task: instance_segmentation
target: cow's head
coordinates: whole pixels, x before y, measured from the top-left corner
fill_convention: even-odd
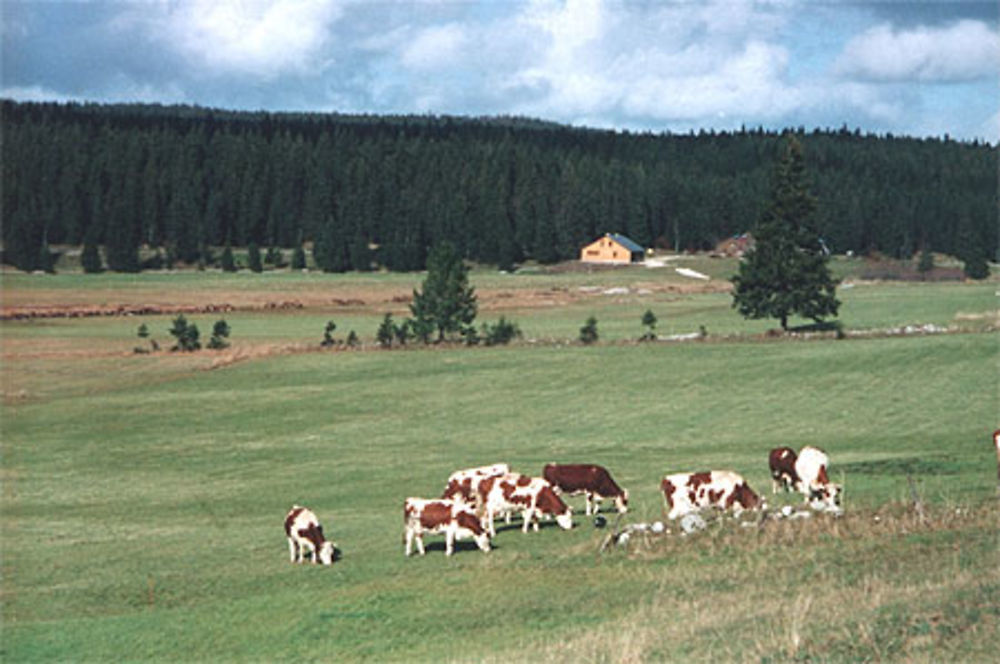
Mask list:
[[[828,483],[811,490],[809,504],[812,509],[819,511],[826,511],[838,513],[842,511],[841,503],[842,489],[842,485],[833,483]]]
[[[556,515],[555,519],[558,525],[567,531],[573,527],[572,514],[572,509],[568,507],[564,513]]]
[[[323,542],[316,554],[320,563],[324,565],[332,565],[334,561],[335,548],[333,542],[328,540]]]
[[[484,530],[482,532],[474,537],[474,540],[480,550],[484,552],[489,552],[491,548],[489,533]]]

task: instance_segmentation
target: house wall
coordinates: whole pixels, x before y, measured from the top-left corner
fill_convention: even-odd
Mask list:
[[[631,263],[631,253],[626,247],[607,237],[603,237],[590,244],[585,246],[581,251],[580,260],[584,262]]]

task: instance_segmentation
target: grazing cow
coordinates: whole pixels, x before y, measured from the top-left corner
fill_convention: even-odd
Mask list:
[[[842,489],[841,485],[830,482],[827,471],[828,457],[824,451],[812,446],[805,446],[800,451],[795,463],[795,471],[799,479],[798,489],[805,497],[805,502],[815,509],[819,510],[840,511]]]
[[[567,530],[572,528],[572,510],[562,501],[548,482],[541,478],[534,478],[514,473],[509,473],[505,475],[487,478],[479,484],[480,503],[484,508],[483,523],[490,533],[495,536],[494,518],[499,514],[517,510],[522,510],[523,532],[527,533],[530,523],[537,532],[539,526],[535,518],[540,515],[553,516],[560,527]]]
[[[788,447],[779,447],[771,450],[769,456],[769,465],[772,478],[772,493],[776,494],[780,488],[786,491],[798,490],[799,478],[795,468],[797,456],[794,450]]]
[[[441,498],[446,499],[461,500],[467,503],[474,504],[478,501],[478,486],[483,479],[506,474],[510,472],[508,464],[504,463],[499,463],[488,466],[483,466],[455,471],[449,478]]]
[[[442,499],[423,499],[410,497],[404,500],[405,545],[405,555],[410,557],[414,540],[419,554],[424,556],[423,534],[445,534],[446,556],[452,556],[455,540],[471,537],[483,552],[491,551],[489,537],[472,508],[461,501]]]
[[[325,539],[323,529],[314,513],[306,508],[298,505],[294,505],[285,517],[284,527],[289,547],[291,561],[300,563],[304,562],[304,553],[309,552],[314,564],[330,565],[334,562],[335,546],[333,542]]]
[[[742,476],[732,471],[712,471],[695,473],[678,473],[665,476],[661,483],[661,489],[669,511],[667,518],[672,520],[707,507],[712,507],[723,510],[731,508],[737,517],[744,510],[766,509],[766,503],[749,486]]]
[[[572,495],[585,494],[586,515],[591,515],[592,505],[594,515],[599,511],[599,500],[604,499],[613,499],[619,513],[625,513],[628,508],[628,492],[619,487],[605,467],[592,464],[547,464],[543,470],[543,478],[549,482],[557,492]]]

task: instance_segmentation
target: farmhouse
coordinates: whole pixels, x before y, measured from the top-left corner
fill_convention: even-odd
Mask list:
[[[607,233],[604,236],[583,247],[580,256],[581,262],[621,264],[644,261],[645,249],[624,235]]]

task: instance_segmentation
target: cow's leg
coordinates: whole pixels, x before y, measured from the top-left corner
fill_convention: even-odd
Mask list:
[[[418,552],[421,556],[425,555],[425,550],[423,540],[423,532],[418,532],[415,537]]]
[[[493,509],[487,508],[484,527],[489,531],[491,537],[495,537],[496,535],[494,517],[495,519],[495,514]]]
[[[289,537],[287,539],[289,548],[290,556],[290,562],[295,562],[296,558],[296,550],[297,548],[293,539]]]
[[[408,557],[411,555],[414,536],[414,532],[411,528],[407,528],[405,532],[405,556]]]
[[[446,556],[451,556],[453,552],[455,536],[454,528],[448,528],[445,533],[446,552]]]

